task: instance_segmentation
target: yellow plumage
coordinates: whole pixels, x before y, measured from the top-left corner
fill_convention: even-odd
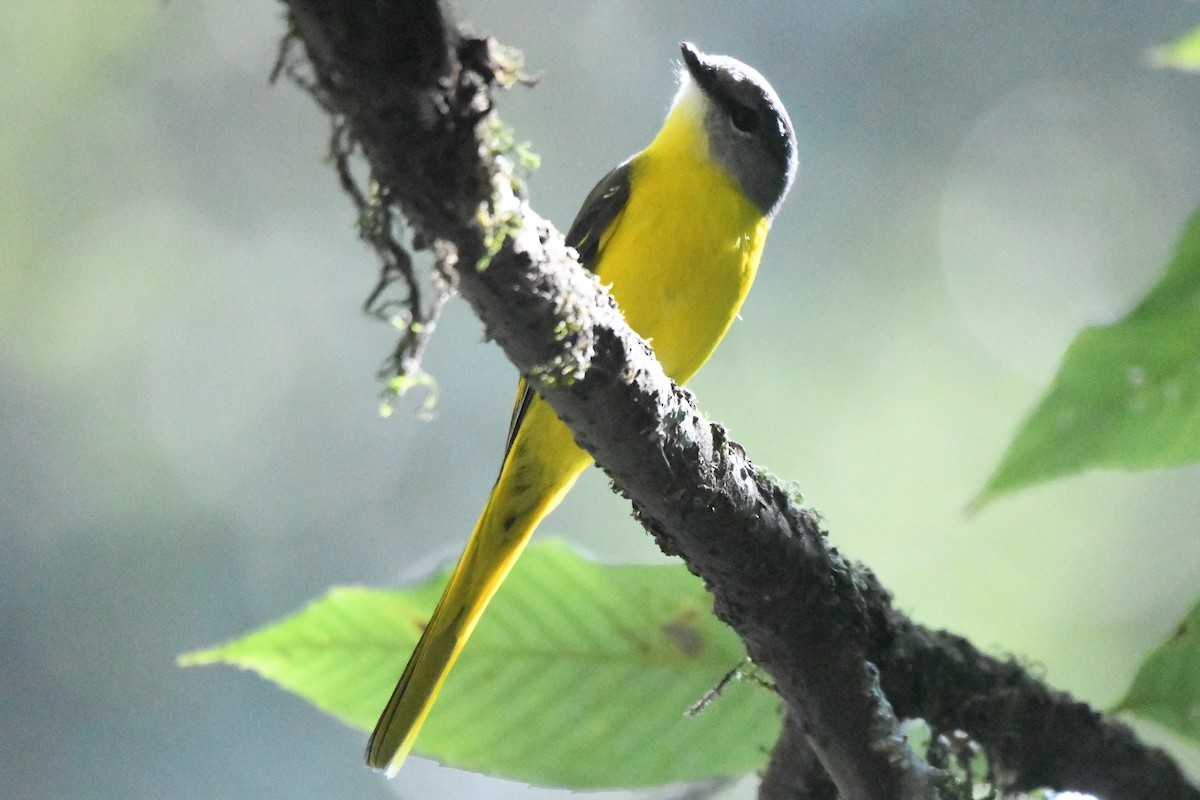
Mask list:
[[[695,84],[686,80],[662,129],[648,148],[631,160],[627,203],[602,232],[594,267],[602,283],[607,284],[632,328],[649,341],[668,375],[681,383],[691,377],[712,353],[734,319],[753,280],[770,221],[740,190],[730,175],[711,159],[703,117],[706,100]],[[542,519],[557,505],[592,458],[576,446],[571,433],[538,396],[533,398],[513,435],[497,481],[466,548],[382,716],[368,746],[368,763],[395,772],[406,757],[449,671],[484,610]]]

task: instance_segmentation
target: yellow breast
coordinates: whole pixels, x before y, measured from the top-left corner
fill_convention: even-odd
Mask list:
[[[632,328],[651,343],[667,374],[681,383],[690,378],[709,357],[733,321],[753,281],[769,225],[761,211],[743,195],[726,173],[709,160],[701,122],[687,104],[678,104],[652,145],[633,159],[628,204],[602,238],[596,271],[612,292]]]

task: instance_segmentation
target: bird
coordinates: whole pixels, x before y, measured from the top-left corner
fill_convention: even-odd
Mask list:
[[[758,71],[730,56],[707,54],[684,41],[677,89],[664,122],[650,144],[606,174],[587,196],[566,235],[566,243],[577,251],[580,263],[606,284],[630,327],[649,343],[667,375],[682,385],[706,362],[732,324],[754,279],[770,225],[795,179],[798,164],[796,134],[778,94]],[[367,764],[394,776],[406,759],[448,673],[485,610],[540,522],[557,506],[592,460],[527,380],[520,379],[500,473],[464,551],[369,740],[366,752]]]

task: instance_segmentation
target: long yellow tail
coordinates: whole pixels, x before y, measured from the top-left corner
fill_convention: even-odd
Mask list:
[[[534,398],[511,444],[495,487],[437,606],[424,631],[367,745],[367,763],[394,775],[403,764],[451,668],[484,611],[543,518],[559,503],[592,458],[575,445],[572,435],[540,398]]]

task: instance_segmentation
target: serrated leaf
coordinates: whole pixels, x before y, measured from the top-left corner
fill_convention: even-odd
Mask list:
[[[603,566],[583,560],[558,541],[544,541],[529,548],[495,598],[455,667],[417,741],[416,752],[454,766],[538,784],[577,788],[626,788],[741,774],[763,767],[780,728],[775,695],[751,682],[734,682],[698,716],[684,717],[686,711],[744,658],[744,647],[734,634],[710,614],[711,600],[699,582],[681,566]],[[372,728],[441,592],[446,573],[413,590],[391,592],[360,588],[337,588],[292,617],[227,644],[182,656],[183,665],[227,663],[258,672],[357,728]]]
[[[1158,723],[1185,737],[1200,742],[1200,603],[1198,603],[1172,635],[1143,662],[1130,688],[1114,710],[1129,712]]]
[[[1172,43],[1154,48],[1149,52],[1149,60],[1153,66],[1191,72],[1200,71],[1200,27],[1196,27],[1181,38]]]
[[[1190,219],[1175,255],[1163,278],[1134,311],[1116,324],[1085,329],[1070,346],[1048,393],[1019,431],[994,474],[973,504],[976,509],[1003,493],[1091,468],[1103,467],[1133,470],[1177,466],[1200,460],[1200,216]]]

